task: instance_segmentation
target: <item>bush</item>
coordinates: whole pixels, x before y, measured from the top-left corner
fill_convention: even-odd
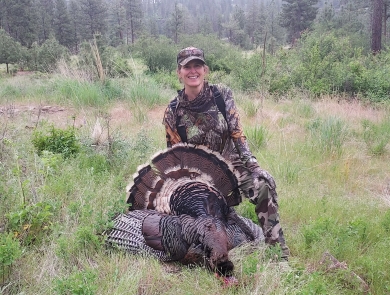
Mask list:
[[[145,37],[137,42],[132,48],[138,56],[139,56],[143,59],[150,73],[156,73],[160,71],[166,71],[170,72],[176,69],[176,64],[177,48],[173,42],[173,41],[165,37],[155,38],[149,37]]]
[[[22,205],[19,211],[11,212],[5,216],[8,218],[8,229],[26,245],[34,243],[39,243],[44,236],[50,228],[51,224],[51,219],[54,213],[54,207],[47,203],[42,202],[32,205]]]
[[[242,58],[238,65],[234,70],[232,74],[236,77],[239,88],[245,91],[255,90],[262,86],[261,80],[265,70],[262,65],[263,65],[263,59],[261,54],[256,53],[248,58]]]
[[[57,294],[64,295],[70,294],[79,295],[91,295],[95,294],[98,288],[96,284],[97,275],[95,271],[89,270],[85,270],[79,271],[75,269],[70,275],[66,277],[61,279],[57,279],[56,284],[55,290]]]
[[[12,233],[7,234],[5,233],[0,233],[0,278],[3,278],[0,281],[0,285],[5,282],[7,276],[13,263],[20,257],[22,253],[20,245],[18,241],[14,238]]]
[[[73,155],[79,152],[80,147],[75,135],[75,130],[71,127],[64,130],[55,128],[53,125],[50,129],[48,135],[46,135],[40,131],[34,131],[33,136],[32,143],[37,151],[38,155],[42,155],[42,151],[48,151],[53,153],[62,154],[64,158],[68,158]]]
[[[68,59],[69,55],[68,51],[65,46],[60,45],[56,39],[51,38],[47,40],[40,46],[36,43],[33,44],[31,48],[27,52],[27,65],[30,70],[45,72],[51,72],[56,69],[57,63],[60,59]]]
[[[310,34],[303,37],[299,46],[299,58],[301,62],[300,67],[296,68],[293,75],[296,86],[302,86],[306,89],[317,95],[324,94],[330,94],[336,91],[343,90],[345,86],[346,80],[347,66],[350,60],[356,60],[360,55],[360,51],[352,47],[348,38],[338,38],[332,33],[322,35]]]

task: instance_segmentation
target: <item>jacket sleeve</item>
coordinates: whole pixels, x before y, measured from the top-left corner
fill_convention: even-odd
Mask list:
[[[225,101],[226,113],[226,118],[228,125],[230,136],[232,139],[242,162],[246,164],[249,159],[254,158],[251,152],[245,135],[240,121],[240,117],[233,96],[232,92],[230,88],[218,85],[218,86]]]
[[[175,144],[182,141],[177,131],[176,124],[176,118],[174,113],[170,106],[168,106],[165,111],[163,121],[163,125],[165,126],[166,134],[167,147],[169,148],[171,147]]]

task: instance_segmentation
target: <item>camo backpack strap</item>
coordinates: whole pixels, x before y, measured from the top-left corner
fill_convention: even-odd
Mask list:
[[[218,88],[214,85],[210,85],[211,91],[212,89],[214,99],[219,111],[220,111],[225,119],[226,121],[226,107],[225,103],[224,98]]]
[[[226,107],[225,103],[224,98],[218,88],[214,85],[210,85],[211,91],[212,89],[213,96],[215,103],[216,104],[218,109],[222,114],[226,121]],[[177,115],[176,116],[176,127],[179,135],[182,141],[183,142],[187,142],[187,136],[185,128],[185,126],[179,126],[179,123],[181,119],[181,116]],[[175,113],[178,104],[178,100],[177,97],[171,101],[170,104],[170,109],[171,107],[173,113]]]

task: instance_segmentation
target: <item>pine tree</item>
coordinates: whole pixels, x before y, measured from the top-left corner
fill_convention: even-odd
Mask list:
[[[81,9],[79,5],[78,0],[71,0],[69,4],[69,11],[71,27],[72,34],[71,32],[72,37],[73,51],[77,53],[79,50],[80,45],[82,41],[81,33],[82,29],[81,17]]]
[[[33,42],[38,40],[37,30],[38,24],[38,18],[34,4],[33,0],[2,0],[1,7],[5,7],[2,10],[4,24],[4,28],[9,35],[19,42],[24,46],[29,47],[31,46]]]
[[[128,42],[126,43],[134,43],[136,38],[142,31],[142,21],[143,17],[142,8],[142,2],[139,0],[127,0],[127,38]]]
[[[265,25],[267,36],[268,51],[273,54],[279,46],[285,43],[285,31],[280,25],[278,21],[279,7],[278,1],[272,0],[267,7],[262,9],[262,14],[265,20]],[[264,42],[265,35],[262,40]]]
[[[36,10],[38,14],[38,31],[39,43],[43,43],[44,42],[54,33],[53,29],[54,25],[54,1],[52,0],[37,0],[36,3]]]
[[[91,40],[95,34],[99,34],[103,35],[106,33],[107,25],[106,27],[107,21],[107,9],[105,5],[102,0],[79,0],[80,5],[81,19],[82,38],[87,40]]]
[[[310,28],[313,22],[316,17],[318,8],[314,6],[318,3],[318,0],[284,0],[282,6],[282,11],[280,17],[280,25],[287,29],[288,37],[288,41],[294,43],[295,40],[299,38],[302,32]]]
[[[126,42],[125,40],[127,24],[126,14],[126,9],[125,0],[115,0],[108,3],[109,7],[109,13],[108,17],[109,33],[110,42],[113,46],[117,46]]]
[[[265,32],[265,16],[262,11],[260,6],[257,2],[259,1],[257,0],[251,0],[250,4],[248,5],[247,16],[246,28],[246,32],[248,35],[252,44],[256,46],[260,44],[263,36]]]
[[[176,3],[175,4],[175,8],[168,23],[169,29],[172,34],[174,42],[177,44],[179,40],[179,36],[184,30],[184,13],[181,3],[180,5]]]
[[[70,49],[72,48],[75,43],[72,37],[72,28],[71,21],[68,9],[65,0],[56,0],[54,22],[54,30],[56,38],[61,45],[65,46]]]
[[[372,1],[373,9],[372,24],[371,29],[372,27],[371,36],[371,51],[375,54],[380,52],[382,47],[382,29],[384,13],[384,4],[383,0],[374,0]]]

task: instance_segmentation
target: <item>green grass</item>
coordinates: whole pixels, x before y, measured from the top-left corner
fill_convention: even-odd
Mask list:
[[[266,99],[262,102],[261,112],[255,107],[259,102],[248,103],[255,98],[242,94],[237,106],[244,111],[242,121],[254,153],[262,167],[270,172],[277,182],[281,220],[292,255],[287,270],[272,262],[272,257],[278,254],[278,249],[259,247],[254,249],[249,247],[235,249],[231,254],[239,286],[226,289],[216,277],[203,268],[190,268],[177,264],[164,264],[150,258],[134,256],[105,248],[99,234],[108,227],[114,214],[125,209],[125,188],[139,165],[145,163],[155,152],[165,147],[164,129],[161,124],[162,112],[175,90],[162,88],[152,77],[140,75],[137,79],[114,80],[105,86],[58,77],[11,77],[1,80],[0,147],[0,254],[0,294],[11,294],[246,294],[365,294],[354,273],[370,286],[370,294],[388,294],[390,290],[389,234],[390,230],[389,171],[390,154],[387,148],[389,110],[376,109],[373,117],[364,115],[356,119],[349,110],[333,113],[334,101],[316,102],[302,98],[298,101]],[[110,139],[99,145],[92,145],[90,130],[85,126],[76,126],[75,135],[80,145],[79,151],[69,158],[50,152],[39,153],[33,143],[34,132],[43,132],[52,119],[57,123],[56,114],[35,125],[37,130],[27,128],[36,117],[27,112],[18,112],[16,107],[19,103],[35,105],[41,102],[76,107],[70,114],[94,122],[102,108],[107,115],[118,103],[131,111],[130,125],[120,130],[113,126]],[[347,266],[330,270],[320,263],[327,251]],[[245,200],[236,210],[256,221],[253,205]],[[361,105],[362,114],[368,109]],[[155,112],[161,113],[157,121]],[[337,110],[346,106],[339,104]]]

